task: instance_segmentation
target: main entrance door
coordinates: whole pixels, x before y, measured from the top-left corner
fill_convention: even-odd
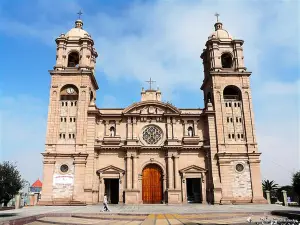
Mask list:
[[[119,200],[119,179],[104,179],[105,185],[105,193],[107,194],[108,202],[112,204],[118,204]]]
[[[161,169],[158,165],[154,164],[150,164],[144,168],[142,176],[142,197],[143,203],[149,204],[160,203],[162,202],[162,173]]]
[[[201,182],[200,178],[186,178],[187,195],[187,199],[188,203],[200,203],[201,201]]]

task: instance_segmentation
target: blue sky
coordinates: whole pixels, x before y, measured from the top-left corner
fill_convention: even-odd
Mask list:
[[[203,66],[199,58],[208,36],[212,33],[215,20],[214,13],[218,12],[224,28],[234,37],[245,40],[244,49],[246,67],[252,72],[251,81],[258,144],[262,155],[262,175],[264,179],[273,179],[282,185],[290,183],[291,173],[300,169],[299,136],[299,91],[300,87],[299,74],[299,4],[297,0],[272,1],[244,0],[222,0],[218,1],[198,0],[165,0],[149,1],[145,0],[131,1],[125,0],[107,1],[66,1],[56,0],[50,1],[34,0],[30,1],[12,0],[1,0],[0,5],[0,33],[1,55],[0,90],[0,161],[7,160],[16,162],[24,178],[31,182],[42,177],[42,158],[40,153],[44,151],[44,147],[50,82],[49,70],[54,67],[56,51],[55,38],[71,29],[77,17],[77,13],[81,8],[84,27],[93,37],[99,56],[97,60],[96,76],[100,89],[97,93],[97,107],[125,107],[139,100],[141,88],[148,85],[144,82],[151,76],[162,91],[164,101],[168,101],[180,108],[191,107],[203,107],[203,96],[199,88],[203,79]]]

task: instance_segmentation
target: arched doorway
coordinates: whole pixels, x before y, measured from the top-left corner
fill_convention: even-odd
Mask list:
[[[142,197],[143,203],[150,204],[161,203],[163,195],[162,190],[162,171],[160,167],[158,165],[154,164],[149,164],[143,169],[142,178]]]

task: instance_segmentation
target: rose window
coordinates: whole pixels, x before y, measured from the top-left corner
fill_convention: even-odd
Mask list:
[[[158,128],[155,126],[148,126],[143,132],[143,138],[146,143],[151,144],[156,144],[160,139],[161,141],[162,135],[162,131]]]

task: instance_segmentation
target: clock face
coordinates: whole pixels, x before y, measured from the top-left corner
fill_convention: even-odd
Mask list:
[[[74,89],[72,88],[67,88],[67,90],[66,90],[68,94],[70,94],[74,93]]]

